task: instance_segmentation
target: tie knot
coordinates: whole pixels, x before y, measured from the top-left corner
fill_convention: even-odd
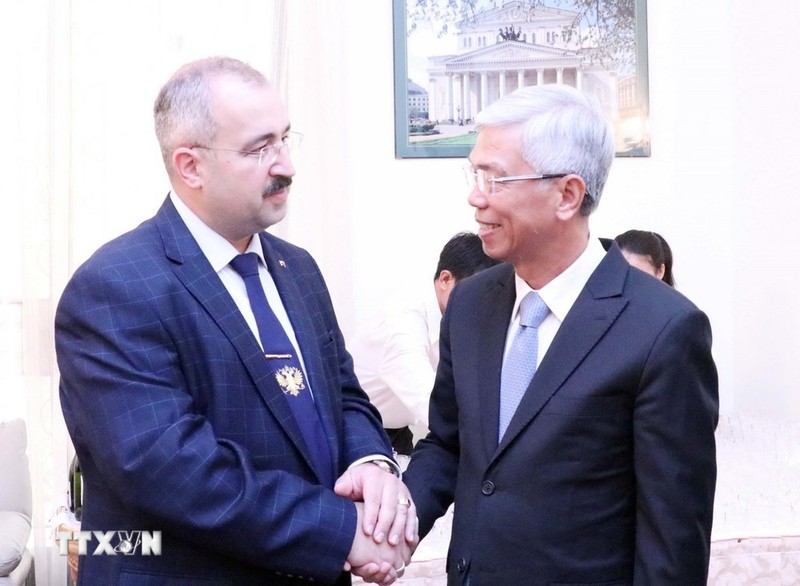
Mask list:
[[[236,272],[243,278],[250,276],[257,275],[258,273],[258,254],[250,252],[252,253],[240,254],[233,258],[229,263]]]
[[[531,291],[522,300],[520,306],[520,324],[525,327],[530,327],[537,328],[548,314],[549,310],[547,306],[538,293]]]

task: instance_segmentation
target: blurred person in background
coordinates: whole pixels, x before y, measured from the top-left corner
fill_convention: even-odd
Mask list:
[[[613,239],[618,243],[623,255],[632,266],[649,273],[674,288],[675,282],[672,269],[673,265],[672,251],[664,238],[659,233],[641,230],[629,230],[617,236]]]
[[[484,253],[482,242],[475,233],[461,232],[451,238],[441,250],[432,285],[428,284],[421,290],[399,291],[388,300],[384,310],[358,330],[349,346],[354,359],[355,371],[361,385],[379,411],[395,452],[403,456],[410,456],[413,446],[413,427],[424,427],[419,433],[427,432],[429,399],[439,359],[439,324],[450,294],[457,282],[498,263]]]

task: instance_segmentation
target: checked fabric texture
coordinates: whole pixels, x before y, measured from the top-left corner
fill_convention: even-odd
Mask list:
[[[321,420],[308,386],[308,382],[295,349],[279,321],[269,305],[258,272],[259,258],[256,253],[240,254],[229,263],[244,280],[250,304],[255,317],[264,353],[289,404],[300,428],[304,439],[313,457],[316,469],[326,486],[332,487],[334,482],[331,456]]]

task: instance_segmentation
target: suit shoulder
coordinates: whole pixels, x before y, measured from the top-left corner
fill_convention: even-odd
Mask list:
[[[478,292],[496,286],[501,286],[509,282],[513,285],[514,270],[512,265],[504,262],[478,272],[466,278],[459,280],[456,286],[461,288],[463,292]]]
[[[647,301],[655,305],[666,305],[677,310],[698,310],[697,306],[681,292],[652,276],[631,266],[626,284],[626,294],[632,298],[643,301]]]
[[[305,249],[267,232],[262,232],[260,236],[263,243],[276,254],[280,257],[287,258],[298,258],[313,261],[311,254]]]
[[[445,313],[450,321],[457,314],[456,320],[465,318],[469,321],[474,320],[478,311],[487,315],[506,308],[510,311],[515,293],[513,266],[507,263],[502,263],[457,281],[450,295]]]
[[[654,277],[631,267],[623,295],[628,301],[627,315],[639,320],[640,324],[650,324],[659,329],[665,327],[669,324],[688,323],[700,323],[709,324],[709,318],[698,306],[679,291]]]
[[[152,219],[148,219],[135,228],[112,239],[102,245],[84,261],[74,273],[78,274],[84,271],[97,271],[120,270],[126,266],[131,266],[132,270],[136,270],[136,266],[141,266],[157,256],[163,257],[163,247],[160,243],[160,237]]]

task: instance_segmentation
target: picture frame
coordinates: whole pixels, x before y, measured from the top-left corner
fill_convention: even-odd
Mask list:
[[[590,3],[580,0],[393,0],[395,135],[395,158],[467,158],[477,136],[471,123],[475,114],[483,107],[520,86],[563,82],[595,95],[614,126],[617,157],[646,157],[651,155],[649,119],[646,0],[600,0]]]

